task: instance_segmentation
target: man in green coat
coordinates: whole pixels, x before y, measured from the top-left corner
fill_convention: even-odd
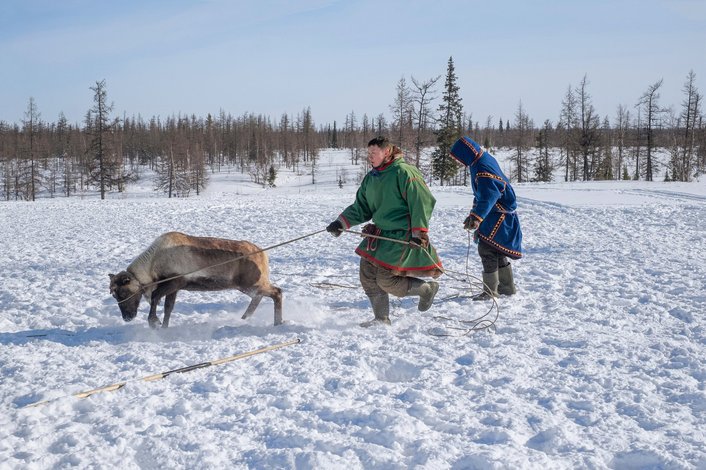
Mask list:
[[[357,192],[355,202],[346,208],[326,230],[337,238],[344,229],[372,220],[362,231],[367,235],[355,251],[360,257],[360,278],[362,286],[371,303],[375,318],[360,325],[369,326],[380,323],[389,325],[389,293],[401,298],[409,295],[420,296],[418,308],[422,312],[430,308],[439,287],[436,281],[423,281],[417,276],[437,278],[442,274],[443,269],[435,249],[429,243],[428,226],[436,200],[427,187],[419,170],[403,160],[401,150],[383,137],[378,137],[368,142],[368,159],[373,168],[364,178]]]

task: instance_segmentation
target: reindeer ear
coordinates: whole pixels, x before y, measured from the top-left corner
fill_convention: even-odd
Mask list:
[[[131,278],[130,277],[126,275],[122,279],[121,278],[119,282],[121,286],[129,284],[131,282]]]
[[[109,278],[111,282],[114,280],[115,276],[114,274],[109,274]]]

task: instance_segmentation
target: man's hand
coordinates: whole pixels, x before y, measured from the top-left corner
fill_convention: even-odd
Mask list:
[[[335,220],[335,221],[329,224],[326,229],[331,235],[335,237],[339,237],[343,232],[343,227],[342,223],[338,220]]]
[[[413,248],[427,248],[429,245],[429,240],[427,232],[415,232],[411,238],[410,243]]]
[[[471,215],[470,215],[464,220],[463,225],[465,230],[469,230],[470,231],[475,230],[479,227],[480,223],[478,219]]]

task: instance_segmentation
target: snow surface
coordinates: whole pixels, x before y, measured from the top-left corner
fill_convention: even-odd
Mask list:
[[[358,168],[348,164],[346,151],[324,152],[315,186],[310,176],[280,171],[277,189],[261,189],[236,172],[213,175],[209,191],[198,197],[167,199],[149,192],[149,182],[103,202],[92,196],[0,203],[0,468],[20,468],[380,468],[481,469],[492,468],[706,468],[706,229],[706,183],[615,182],[516,184],[526,257],[513,263],[519,294],[500,299],[495,332],[483,331],[463,335],[463,321],[486,315],[489,306],[467,298],[478,289],[460,274],[480,275],[481,263],[461,224],[472,202],[469,188],[431,187],[438,200],[430,235],[452,276],[444,276],[435,306],[426,313],[417,312],[414,298],[393,299],[393,327],[364,329],[357,324],[373,316],[358,281],[357,235],[346,234],[337,239],[323,233],[269,251],[272,281],[283,289],[285,326],[273,327],[273,303],[266,298],[249,321],[239,319],[250,299],[236,291],[179,294],[169,330],[149,330],[144,300],[136,320],[125,324],[108,290],[108,274],[122,270],[160,234],[174,229],[196,235],[248,239],[264,248],[323,229],[354,197]],[[231,362],[147,382],[142,377],[297,339],[302,343]],[[79,399],[71,394],[125,381],[124,388]],[[347,182],[341,190],[335,183],[340,168],[346,168]],[[43,406],[22,408],[39,400],[52,400]],[[459,336],[437,337],[443,331]]]

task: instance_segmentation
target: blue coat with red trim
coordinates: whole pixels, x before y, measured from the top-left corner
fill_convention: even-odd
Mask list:
[[[522,257],[522,233],[518,216],[516,212],[517,205],[515,193],[508,179],[501,170],[496,159],[482,148],[479,144],[468,137],[462,137],[451,147],[451,155],[468,168],[474,197],[473,205],[470,215],[481,222],[476,234],[481,241],[491,246],[503,254],[513,259],[518,259]]]

